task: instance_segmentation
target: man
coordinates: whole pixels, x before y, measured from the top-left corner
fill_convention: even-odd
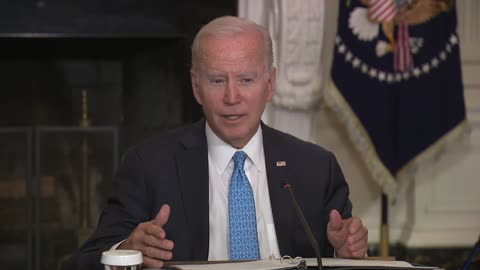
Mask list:
[[[103,212],[96,232],[81,248],[74,261],[81,268],[98,268],[101,252],[113,248],[138,250],[142,252],[145,266],[159,268],[167,261],[239,259],[237,258],[259,259],[282,255],[313,257],[314,253],[296,215],[288,194],[280,186],[287,179],[294,188],[300,205],[325,256],[356,258],[365,256],[367,249],[367,230],[359,219],[351,216],[351,203],[348,197],[348,186],[333,155],[320,147],[300,140],[261,124],[261,115],[274,94],[275,84],[271,39],[267,31],[262,27],[244,19],[233,17],[221,17],[204,26],[197,35],[192,47],[192,60],[191,79],[194,97],[203,108],[206,120],[165,134],[130,150],[125,156],[116,177],[114,195]],[[243,181],[248,194],[236,200],[233,181]],[[239,233],[249,246],[236,249]],[[237,213],[251,211],[240,218],[241,226],[235,226]],[[253,253],[237,257],[237,252],[243,253],[247,249]],[[237,165],[237,156],[242,156],[243,160]],[[244,234],[247,226],[253,233]],[[253,228],[246,223],[253,219]]]

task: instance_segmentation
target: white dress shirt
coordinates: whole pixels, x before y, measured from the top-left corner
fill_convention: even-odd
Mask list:
[[[245,152],[248,157],[245,162],[244,169],[252,188],[254,196],[256,212],[257,229],[261,259],[266,259],[272,255],[279,259],[279,251],[270,201],[268,187],[264,154],[263,147],[263,140],[261,126],[252,138],[243,149],[238,149],[234,148],[223,141],[213,132],[206,122],[206,135],[208,146],[209,182],[209,249],[208,260],[227,260],[230,258],[229,251],[229,233],[228,196],[230,179],[234,168],[234,163],[232,159],[235,152],[241,150]]]

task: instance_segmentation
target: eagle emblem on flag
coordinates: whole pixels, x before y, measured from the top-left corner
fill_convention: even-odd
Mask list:
[[[349,19],[349,27],[358,39],[367,42],[373,41],[376,38],[376,56],[382,57],[390,53],[394,55],[394,70],[402,72],[413,70],[413,54],[419,51],[422,45],[422,37],[410,37],[409,32],[409,26],[422,24],[430,20],[439,14],[450,10],[452,6],[452,0],[416,0],[412,1],[404,0],[360,0],[362,7],[357,7],[351,11]],[[378,39],[380,32],[385,36],[386,40]]]

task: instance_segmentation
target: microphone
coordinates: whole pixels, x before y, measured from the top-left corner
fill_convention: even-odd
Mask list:
[[[468,270],[469,267],[472,261],[476,255],[480,253],[480,236],[469,256],[460,269],[463,270]]]
[[[299,220],[300,220],[310,242],[310,243],[314,250],[317,261],[318,267],[319,270],[322,270],[323,267],[322,262],[320,250],[317,242],[299,206],[297,202],[293,193],[293,190],[290,183],[288,181],[284,181],[282,184],[282,189],[287,190],[290,195],[292,202],[298,216]]]

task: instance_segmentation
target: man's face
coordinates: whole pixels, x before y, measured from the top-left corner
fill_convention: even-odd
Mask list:
[[[270,101],[274,93],[275,79],[275,68],[270,71],[266,68],[264,47],[260,33],[252,32],[224,38],[203,37],[199,51],[199,59],[197,67],[191,73],[192,86],[194,95],[198,103],[202,105],[204,113],[209,125],[218,137],[235,148],[241,148],[246,145],[256,132],[259,126],[262,114],[268,101]]]

